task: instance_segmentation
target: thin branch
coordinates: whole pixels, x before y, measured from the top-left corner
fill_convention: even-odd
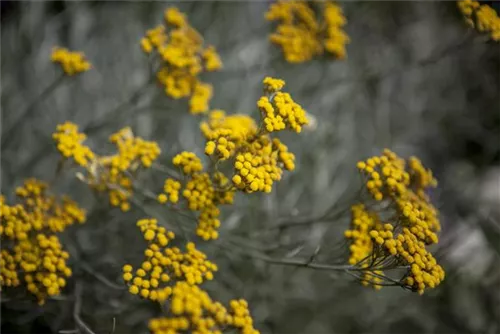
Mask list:
[[[77,282],[75,288],[75,303],[74,307],[73,316],[77,325],[81,328],[88,334],[95,334],[86,324],[81,318],[80,316],[81,310],[81,303],[82,291],[83,289],[81,283]]]
[[[116,318],[114,317],[113,316],[112,329],[110,334],[114,334],[116,329]]]
[[[356,268],[350,265],[331,265],[311,262],[310,259],[302,260],[297,259],[275,258],[266,255],[256,251],[247,252],[235,247],[229,247],[222,244],[218,244],[223,248],[225,248],[234,252],[235,251],[245,256],[261,260],[267,262],[267,263],[283,265],[303,267],[319,270],[335,271],[354,270],[359,270],[359,268]]]
[[[286,221],[286,219],[281,219],[282,222],[275,225],[271,226],[264,230],[266,232],[274,230],[278,230],[282,231],[287,229],[292,228],[307,226],[320,223],[331,223],[331,221],[339,218],[346,212],[351,208],[347,207],[336,212],[330,215],[330,209],[323,214],[319,216],[312,218],[307,218],[302,220],[290,221]]]
[[[119,290],[123,290],[127,288],[126,287],[112,282],[105,277],[99,273],[95,272],[92,267],[85,262],[81,263],[81,268],[86,272],[90,274],[96,278],[98,280],[107,286],[113,289]]]
[[[151,165],[151,169],[159,171],[166,174],[170,177],[173,178],[178,179],[180,178],[176,171],[168,167],[155,162]]]

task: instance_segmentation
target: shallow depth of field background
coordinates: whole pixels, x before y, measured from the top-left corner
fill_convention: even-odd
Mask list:
[[[198,244],[220,268],[213,281],[204,285],[214,299],[247,298],[258,329],[265,333],[500,333],[500,47],[466,27],[454,2],[444,2],[342,2],[348,21],[346,29],[351,38],[346,61],[319,59],[298,65],[286,64],[280,51],[266,39],[274,26],[263,19],[269,2],[175,2],[209,43],[215,45],[224,63],[223,71],[202,75],[202,79],[215,85],[211,108],[256,115],[256,102],[261,93],[261,80],[268,75],[283,78],[294,99],[316,118],[317,128],[299,135],[285,134],[282,139],[297,156],[297,171],[287,174],[270,195],[237,195],[235,205],[226,207],[222,215],[221,239],[233,240],[235,246],[255,247],[275,257],[310,257],[321,244],[316,260],[326,263],[338,262],[347,255],[341,234],[348,224],[348,216],[337,220],[278,232],[269,228],[288,216],[317,216],[335,203],[349,204],[361,184],[354,164],[389,147],[404,158],[414,154],[433,170],[441,184],[431,195],[441,214],[442,232],[439,245],[433,251],[448,275],[442,285],[421,296],[398,288],[370,289],[339,273],[270,264],[212,242]],[[13,189],[29,176],[51,181],[59,158],[50,136],[57,124],[70,119],[87,132],[89,146],[102,153],[109,152],[108,135],[129,124],[138,136],[157,141],[162,148],[161,163],[168,164],[173,155],[185,149],[203,154],[203,142],[198,129],[199,118],[188,114],[188,100],[172,101],[154,82],[149,85],[150,66],[138,43],[145,31],[161,22],[164,9],[173,4],[158,2],[2,2],[1,43],[1,104],[2,110],[1,191],[12,201]],[[42,308],[25,299],[2,299],[2,333],[46,333],[75,329],[73,317],[76,283],[82,287],[80,316],[95,333],[145,333],[147,319],[160,314],[159,308],[120,289],[122,264],[141,262],[144,244],[134,222],[146,214],[136,207],[129,214],[110,208],[69,172],[57,181],[56,191],[69,194],[88,210],[87,223],[69,228],[61,239],[72,255],[74,274],[59,300],[51,300]],[[50,63],[50,51],[55,44],[85,52],[95,69],[69,80],[27,116],[22,115],[30,101],[55,79],[60,68]],[[186,223],[170,212],[157,207],[153,211],[169,224]],[[155,192],[162,179],[157,173],[143,183]],[[142,93],[127,106],[110,113],[140,89]]]

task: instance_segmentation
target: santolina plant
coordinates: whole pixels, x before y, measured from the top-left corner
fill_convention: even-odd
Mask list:
[[[60,168],[73,171],[74,176],[96,192],[106,195],[110,205],[128,213],[144,196],[159,206],[195,217],[196,226],[185,226],[175,233],[162,224],[160,217],[148,216],[136,221],[137,235],[145,241],[142,263],[120,263],[122,279],[130,294],[162,306],[162,313],[148,323],[151,333],[218,333],[234,330],[243,333],[258,333],[245,299],[232,299],[226,306],[203,291],[203,284],[221,275],[215,259],[202,252],[199,244],[225,238],[220,233],[222,205],[230,208],[238,196],[253,196],[257,193],[271,193],[276,184],[300,163],[276,134],[287,131],[303,136],[303,131],[311,122],[305,109],[285,90],[285,80],[265,76],[261,96],[256,102],[259,119],[210,108],[213,87],[199,79],[200,73],[222,70],[222,62],[214,46],[207,45],[200,33],[190,25],[185,15],[174,7],[164,12],[165,23],[147,31],[139,45],[157,67],[156,78],[168,96],[175,99],[189,98],[189,112],[199,115],[199,128],[204,142],[200,145],[205,157],[186,151],[164,158],[157,142],[136,136],[129,126],[109,135],[109,142],[115,147],[113,152],[104,154],[86,144],[87,135],[75,123],[68,121],[57,126],[53,134],[54,147],[60,154]],[[438,184],[431,171],[415,156],[405,160],[387,148],[382,154],[359,162],[356,166],[363,180],[363,195],[350,205],[350,225],[345,231],[349,254],[342,265],[286,260],[281,263],[315,269],[337,270],[349,273],[364,285],[379,289],[384,286],[399,286],[420,294],[439,285],[446,276],[431,250],[439,241],[439,214],[426,193]],[[15,191],[16,201],[9,204],[4,195],[0,197],[0,233],[2,244],[0,263],[0,282],[2,290],[23,287],[41,304],[61,293],[72,275],[69,256],[59,237],[69,226],[86,222],[86,211],[68,197],[53,194],[51,184],[29,178]],[[339,5],[330,1],[314,4],[302,1],[278,1],[269,7],[265,19],[279,23],[269,40],[280,47],[287,62],[301,63],[326,53],[345,60],[348,37],[343,30],[346,20]],[[469,0],[457,2],[468,23],[498,41],[498,17],[490,7]],[[72,77],[93,69],[84,54],[57,47],[50,59],[61,68],[63,76]],[[168,176],[157,189],[143,189],[139,175],[166,172]],[[198,245],[185,237],[185,232],[197,238]],[[159,161],[170,161],[163,166]]]

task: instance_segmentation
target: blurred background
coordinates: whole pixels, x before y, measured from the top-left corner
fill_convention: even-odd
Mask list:
[[[155,82],[151,82],[151,67],[138,44],[145,31],[162,22],[164,9],[174,5],[187,14],[190,22],[220,54],[224,65],[223,71],[203,75],[201,79],[215,86],[211,107],[233,112],[257,115],[256,102],[261,94],[261,81],[266,75],[284,78],[287,90],[316,120],[316,127],[299,135],[287,134],[281,137],[297,157],[297,170],[287,174],[270,195],[237,196],[235,204],[222,210],[221,240],[231,240],[234,251],[218,242],[199,245],[219,267],[215,280],[204,285],[214,299],[247,298],[258,329],[265,333],[500,333],[500,47],[464,24],[455,2],[340,2],[348,21],[346,30],[350,37],[347,61],[337,61],[327,57],[296,65],[285,63],[281,51],[267,40],[274,26],[263,18],[270,2],[119,2],[65,1],[27,2],[1,1],[1,191],[10,201],[14,190],[27,176],[53,180],[59,156],[51,138],[57,124],[68,120],[77,123],[88,135],[87,145],[104,154],[112,149],[106,138],[128,124],[138,136],[157,141],[162,149],[160,162],[168,165],[173,155],[187,149],[203,155],[203,143],[199,130],[199,118],[189,114],[187,100],[171,100]],[[323,263],[345,262],[346,248],[341,237],[349,222],[347,214],[332,221],[300,224],[288,229],[272,229],[279,223],[306,221],[303,217],[317,217],[333,205],[349,207],[360,186],[356,161],[378,154],[387,146],[402,157],[417,156],[435,173],[440,185],[431,195],[441,213],[442,233],[434,253],[448,275],[441,285],[421,296],[399,288],[369,289],[340,273],[273,264],[243,254],[250,247],[270,256],[307,258],[316,253],[316,260]],[[124,291],[120,268],[126,263],[140,264],[144,243],[134,221],[152,213],[167,224],[187,223],[171,212],[147,206],[125,213],[112,209],[69,172],[55,182],[55,191],[68,194],[88,210],[87,224],[69,228],[61,238],[71,255],[75,274],[61,296],[41,308],[24,296],[2,294],[2,333],[89,333],[76,322],[75,312],[94,333],[146,333],[147,320],[160,314],[159,308]],[[31,109],[29,104],[57,79],[60,69],[50,62],[51,49],[57,45],[85,52],[94,69],[64,82]],[[155,193],[164,175],[145,178],[145,184]]]

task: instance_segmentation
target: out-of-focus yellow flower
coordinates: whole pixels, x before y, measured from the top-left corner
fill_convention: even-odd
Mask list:
[[[209,102],[211,99],[213,94],[213,90],[212,85],[200,82],[197,82],[194,89],[193,94],[190,99],[190,110],[192,114],[196,114],[205,113],[209,108]]]
[[[346,21],[341,9],[335,2],[327,1],[320,4],[323,18],[323,22],[320,22],[310,4],[305,1],[279,1],[271,5],[265,16],[267,20],[279,22],[275,33],[270,35],[270,40],[281,47],[286,60],[291,63],[301,63],[309,60],[326,52],[331,54],[340,59],[346,58],[346,54],[345,45],[350,42],[347,35],[342,29]]]
[[[346,59],[346,50],[345,46],[349,43],[350,39],[343,29],[343,27],[347,22],[341,8],[335,3],[330,1],[324,2],[324,10],[323,14],[326,27],[326,37],[323,43],[325,50],[329,53],[333,55],[338,59]]]
[[[78,74],[87,71],[92,67],[90,63],[86,60],[85,55],[81,52],[72,52],[65,48],[55,47],[52,52],[51,57],[52,62],[60,64],[63,70],[66,74],[70,76]]]
[[[285,82],[284,80],[270,77],[266,77],[263,81],[264,86],[264,90],[271,93],[279,91],[285,86]]]
[[[222,68],[222,62],[214,46],[209,46],[203,51],[202,56],[205,63],[205,68],[210,72],[218,70]]]
[[[184,14],[179,11],[176,7],[171,7],[166,10],[164,14],[165,18],[165,21],[169,24],[173,26],[179,27],[183,27],[187,25],[187,20]]]
[[[73,158],[76,164],[85,167],[96,157],[90,148],[81,144],[86,138],[85,134],[78,132],[78,126],[75,124],[70,122],[66,122],[57,126],[56,131],[52,136],[56,142],[58,150],[65,159]]]
[[[161,66],[157,74],[158,81],[165,87],[165,93],[175,99],[190,97],[190,111],[194,114],[206,113],[209,108],[209,102],[212,97],[212,86],[200,81],[198,77],[203,71],[212,72],[222,68],[222,63],[214,46],[205,45],[202,37],[197,30],[190,25],[185,15],[176,8],[172,7],[165,11],[165,25],[161,25],[147,31],[146,35],[142,38],[140,43],[143,50],[146,54],[156,53],[161,60]]]
[[[204,168],[199,157],[197,157],[195,153],[191,152],[184,151],[174,157],[172,161],[175,166],[182,168],[183,172],[188,175],[193,174],[199,172]]]
[[[489,35],[492,40],[496,41],[500,41],[500,18],[495,10],[491,6],[484,4],[480,4],[478,1],[470,0],[457,1],[457,3],[459,8],[463,15],[465,20],[469,26],[476,28],[478,31]]]

